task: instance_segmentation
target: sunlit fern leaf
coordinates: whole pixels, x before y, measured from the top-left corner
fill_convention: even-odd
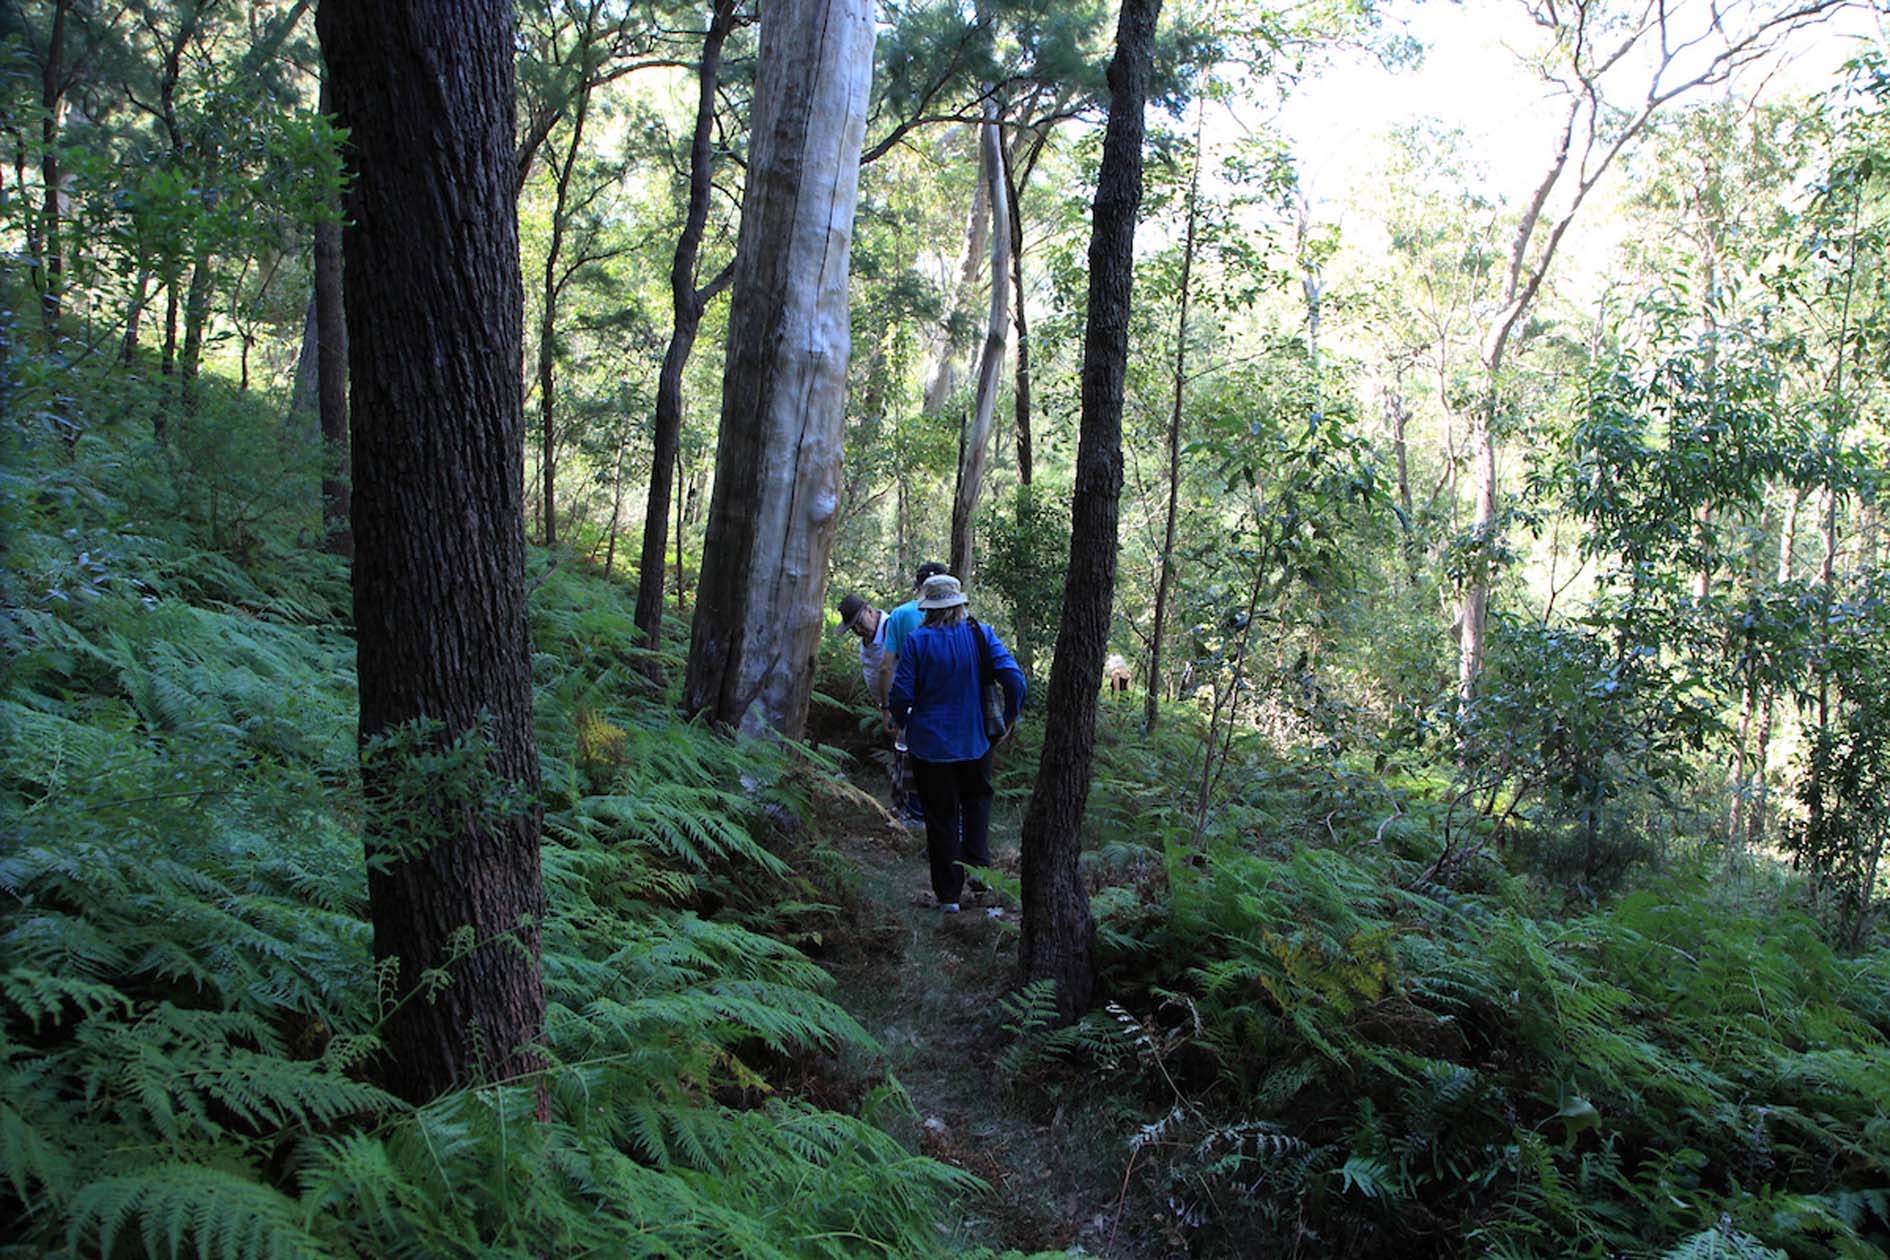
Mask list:
[[[1788,1253],[1783,1250],[1765,1246],[1750,1235],[1729,1227],[1717,1227],[1695,1233],[1661,1253],[1660,1260],[1785,1260]]]

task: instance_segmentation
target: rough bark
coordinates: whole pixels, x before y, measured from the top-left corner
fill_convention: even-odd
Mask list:
[[[715,0],[698,70],[699,92],[690,158],[689,195],[684,224],[673,255],[670,277],[673,317],[672,334],[659,375],[654,421],[651,473],[646,501],[634,620],[644,644],[654,650],[660,643],[664,606],[665,554],[674,469],[679,463],[683,407],[683,377],[707,302],[728,282],[729,272],[699,290],[695,278],[712,195],[714,170],[713,147],[716,100],[722,50],[735,22],[735,0]],[[645,659],[644,673],[656,680],[661,668],[654,656]],[[678,527],[678,588],[681,584],[680,523]]]
[[[545,1009],[539,962],[543,898],[538,855],[540,819],[523,568],[522,297],[512,170],[514,80],[511,6],[503,0],[323,0],[318,22],[338,122],[348,130],[352,174],[343,242],[352,393],[355,560],[353,570],[362,744],[427,723],[426,745],[482,738],[492,787],[512,793],[510,809],[416,796],[415,769],[399,757],[365,756],[363,778],[370,855],[369,896],[376,958],[394,970],[400,995],[421,991],[434,968],[449,978],[446,987],[395,1006],[385,1023],[393,1089],[416,1102],[477,1078],[506,1077],[535,1069]],[[429,844],[397,847],[419,811]]]
[[[345,558],[352,557],[354,549],[351,515],[350,450],[348,399],[349,351],[344,293],[344,262],[339,208],[334,218],[317,223],[314,232],[313,268],[316,345],[315,382],[323,455],[322,494],[325,550]],[[319,98],[323,113],[332,112],[331,92],[325,80]]]
[[[1123,476],[1121,437],[1135,225],[1141,196],[1144,114],[1160,0],[1124,0],[1108,77],[1111,101],[1092,219],[1088,312],[1082,371],[1079,434],[1072,507],[1072,534],[1061,624],[1048,687],[1044,748],[1022,831],[1022,923],[1019,961],[1026,981],[1052,981],[1060,1016],[1072,1020],[1089,1005],[1094,989],[1094,925],[1078,864],[1081,826],[1092,775],[1097,699],[1109,631],[1117,555],[1119,499]]]
[[[1006,348],[1012,236],[1008,192],[1003,172],[1003,143],[994,105],[987,102],[985,120],[981,128],[982,175],[990,208],[990,308],[980,362],[972,420],[961,451],[951,522],[950,571],[968,584],[973,576],[973,520],[986,476],[998,388]]]
[[[1181,434],[1186,388],[1187,342],[1193,268],[1197,236],[1202,130],[1197,120],[1194,158],[1185,213],[1184,245],[1179,289],[1170,419],[1166,442],[1168,491],[1162,549],[1149,644],[1149,659],[1144,707],[1144,730],[1153,732],[1158,724],[1162,673],[1162,652],[1167,605],[1173,582],[1179,499]]]
[[[752,733],[767,729],[795,738],[803,726],[812,683],[811,664],[824,618],[824,593],[837,505],[846,368],[850,347],[847,294],[848,263],[871,72],[873,29],[869,0],[769,0],[763,6],[751,149],[734,277],[720,435],[684,692],[685,709]]]

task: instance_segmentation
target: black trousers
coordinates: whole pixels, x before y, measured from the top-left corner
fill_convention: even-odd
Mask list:
[[[927,845],[932,888],[940,904],[960,902],[965,878],[963,864],[987,867],[990,863],[988,836],[992,799],[991,752],[979,760],[952,762],[928,762],[914,758],[913,765],[918,791],[924,806]]]

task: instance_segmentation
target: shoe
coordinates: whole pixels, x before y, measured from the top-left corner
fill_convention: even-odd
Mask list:
[[[940,908],[943,913],[948,914],[956,914],[960,912],[960,904],[956,902],[942,903]]]

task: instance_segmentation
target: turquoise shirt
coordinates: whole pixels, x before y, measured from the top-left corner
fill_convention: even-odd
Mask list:
[[[900,605],[886,614],[886,627],[884,635],[885,653],[897,657],[907,636],[923,624],[924,613],[919,608],[916,598]]]

